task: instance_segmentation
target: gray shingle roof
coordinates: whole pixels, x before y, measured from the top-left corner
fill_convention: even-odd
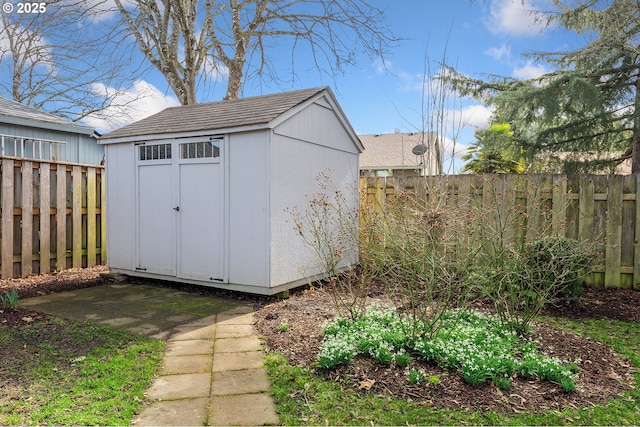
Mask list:
[[[3,122],[63,131],[85,134],[93,134],[93,129],[87,126],[77,124],[60,117],[51,114],[45,113],[15,101],[0,97],[0,122]]]
[[[360,156],[360,169],[401,169],[414,168],[420,164],[421,159],[411,152],[416,145],[423,143],[428,147],[432,147],[436,138],[436,134],[428,132],[423,133],[419,132],[415,133],[401,133],[358,135],[365,148],[364,152]]]
[[[282,114],[322,91],[331,89],[327,87],[314,88],[231,100],[174,107],[170,107],[156,114],[128,125],[104,135],[101,139],[125,138],[145,135],[202,131],[206,131],[252,125],[267,124]]]

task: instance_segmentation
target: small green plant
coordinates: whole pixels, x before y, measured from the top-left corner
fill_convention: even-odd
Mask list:
[[[395,356],[393,352],[393,347],[386,345],[381,345],[374,349],[371,353],[371,355],[376,362],[383,365],[388,365],[394,360]]]
[[[407,366],[413,361],[413,357],[408,353],[401,349],[398,352],[394,357],[394,360],[398,366]]]
[[[492,376],[492,381],[495,386],[501,389],[506,390],[510,387],[510,378],[503,376],[497,375]]]
[[[426,378],[426,382],[432,385],[436,385],[440,383],[440,377],[436,375],[431,375]]]
[[[288,331],[290,328],[290,327],[289,323],[285,321],[276,327],[277,331],[282,332]]]
[[[406,375],[410,385],[419,385],[425,380],[426,376],[426,374],[424,370],[420,368],[416,369],[417,368],[413,368],[405,370],[405,375]]]
[[[18,293],[16,289],[11,290],[7,291],[2,295],[0,295],[0,302],[3,308],[15,309],[18,305]]]

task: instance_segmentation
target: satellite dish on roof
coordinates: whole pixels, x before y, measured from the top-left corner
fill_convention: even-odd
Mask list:
[[[418,156],[421,155],[425,154],[427,151],[427,146],[423,144],[419,144],[412,148],[412,153]]]

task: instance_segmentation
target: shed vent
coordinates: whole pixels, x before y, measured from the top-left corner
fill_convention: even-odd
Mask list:
[[[165,144],[143,145],[139,146],[139,159],[142,161],[148,160],[152,160],[171,159],[171,143]]]
[[[213,141],[208,141],[185,143],[180,143],[180,157],[183,159],[212,158],[216,158],[220,156],[219,140],[211,140]]]

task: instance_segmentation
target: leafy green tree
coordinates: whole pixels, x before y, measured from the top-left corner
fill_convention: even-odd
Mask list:
[[[475,131],[476,142],[470,146],[467,153],[462,158],[465,163],[461,172],[484,173],[523,173],[526,168],[525,160],[522,156],[520,147],[513,137],[514,133],[508,123],[494,123],[488,129]]]
[[[640,172],[640,2],[633,0],[590,0],[577,2],[569,0],[553,0],[560,12],[544,15],[549,25],[559,24],[564,28],[583,35],[588,41],[584,47],[564,52],[532,52],[527,55],[537,61],[544,61],[555,66],[556,70],[535,79],[521,80],[503,77],[493,77],[486,80],[470,78],[458,73],[449,81],[464,95],[472,95],[495,107],[495,121],[511,123],[515,139],[526,148],[526,158],[531,160],[540,153],[557,152],[581,153],[576,158],[593,159],[584,153],[610,153],[598,162],[616,163],[632,157],[632,172]]]

